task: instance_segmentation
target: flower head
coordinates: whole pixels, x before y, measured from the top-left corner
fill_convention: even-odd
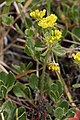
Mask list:
[[[57,71],[60,72],[60,69],[58,63],[51,63],[48,65],[48,69],[53,71]]]
[[[39,11],[38,9],[30,13],[30,16],[34,18],[39,20],[42,19],[46,12],[45,8],[43,11]]]
[[[76,62],[80,63],[80,52],[75,53],[77,54],[72,54],[72,56]]]
[[[54,27],[54,23],[56,22],[57,18],[58,17],[54,14],[51,14],[51,15],[45,18],[43,18],[39,21],[38,25],[45,29],[45,28]]]
[[[54,32],[52,29],[51,34],[51,36],[49,36],[45,37],[46,44],[47,43],[52,43],[50,44],[58,42],[62,36],[62,32],[58,30],[54,30]]]

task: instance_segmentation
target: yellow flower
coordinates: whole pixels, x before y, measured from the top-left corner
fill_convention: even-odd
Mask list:
[[[48,43],[52,43],[50,44],[58,42],[58,39],[59,41],[62,36],[62,32],[58,30],[54,30],[54,32],[52,29],[51,34],[51,36],[47,36],[45,39],[47,44]]]
[[[30,16],[34,18],[39,20],[42,19],[46,12],[45,8],[43,11],[39,11],[38,9],[30,13]]]
[[[72,54],[72,56],[76,62],[80,63],[80,52],[75,53],[77,54]]]
[[[52,36],[55,36],[55,39],[58,40],[62,37],[62,32],[58,30],[54,30],[54,32],[52,29]]]
[[[38,25],[45,29],[46,28],[50,27],[54,27],[54,23],[56,22],[57,18],[58,17],[54,14],[51,14],[51,15],[45,18],[43,18],[39,21]]]
[[[48,65],[48,69],[54,71],[58,71],[60,74],[60,69],[58,63],[51,63]]]

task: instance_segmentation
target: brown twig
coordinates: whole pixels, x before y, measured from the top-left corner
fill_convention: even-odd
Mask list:
[[[37,109],[36,105],[33,104],[30,100],[26,99],[24,100],[31,106],[33,107],[30,107],[26,105],[22,104],[22,100],[21,98],[19,102],[16,98],[17,97],[11,96],[13,95],[8,95],[8,98],[6,99],[9,99],[16,104],[24,107],[30,110],[34,108],[36,111]]]
[[[23,74],[16,75],[16,79],[18,79],[26,75],[37,71],[38,70],[29,70],[22,73]],[[43,68],[38,69],[41,70]]]
[[[77,42],[66,39],[63,40],[63,41],[74,44],[80,45],[80,42]],[[68,47],[68,49],[69,49],[69,48]]]
[[[30,110],[31,110],[31,108],[25,105],[18,101],[13,98],[13,96],[9,96],[11,95],[8,96],[11,101],[16,104],[20,106],[22,106]]]

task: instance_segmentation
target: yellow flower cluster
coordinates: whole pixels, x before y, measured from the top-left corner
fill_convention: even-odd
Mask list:
[[[80,63],[80,52],[75,53],[77,54],[72,54],[72,56],[76,62]]]
[[[58,41],[62,36],[62,32],[58,30],[52,30],[51,32],[51,36],[47,36],[45,39],[47,44],[48,43],[52,43],[50,44],[54,43],[58,42]]]
[[[54,71],[58,71],[60,74],[60,69],[58,63],[51,63],[48,65],[48,69]]]
[[[43,11],[39,11],[38,9],[30,13],[30,16],[38,20],[42,19],[46,12],[45,8]]]
[[[43,18],[39,21],[38,25],[42,27],[43,28],[54,27],[54,23],[56,22],[57,18],[58,17],[54,14],[51,14],[51,15],[45,18]]]
[[[30,16],[38,20],[39,20],[38,25],[45,29],[46,28],[50,27],[54,27],[54,25],[57,19],[57,16],[54,14],[49,15],[51,16],[44,17],[46,13],[46,12],[45,8],[43,11],[39,11],[38,9],[30,13]]]
[[[57,16],[54,14],[49,15],[51,16],[44,17],[44,16],[46,12],[45,8],[43,11],[39,11],[38,9],[30,13],[30,16],[38,20],[38,25],[43,28],[45,29],[48,28],[53,28],[57,19]],[[50,35],[46,36],[45,39],[46,43],[50,43],[50,44],[58,42],[58,39],[59,41],[62,36],[62,32],[56,29],[55,30],[51,30],[51,31]]]

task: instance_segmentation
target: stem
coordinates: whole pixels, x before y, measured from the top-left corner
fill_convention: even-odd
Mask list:
[[[37,102],[39,94],[39,90],[35,90],[35,105]],[[36,75],[39,79],[39,63],[37,62],[36,68],[37,72],[36,70]]]
[[[6,1],[4,1],[4,2],[0,4],[0,8],[2,8],[6,3]]]
[[[76,111],[77,110],[79,110],[76,106],[76,105],[73,100],[71,95],[65,82],[61,75],[62,74],[60,74],[56,71],[57,76],[59,80],[60,80],[64,87],[65,92],[69,100],[73,107],[76,107]]]
[[[50,15],[50,10],[51,12],[50,8],[51,10],[51,0],[46,0],[47,2],[47,15]]]
[[[16,109],[16,120],[18,120],[18,109]]]
[[[4,120],[4,116],[2,112],[0,115],[1,115],[1,120]]]
[[[37,77],[39,77],[39,63],[37,61],[36,70],[37,70],[36,73]]]
[[[67,39],[64,39],[63,41],[74,44],[79,45],[80,45],[80,42],[71,41]],[[68,49],[69,49],[69,48],[68,47]]]
[[[25,76],[26,75],[30,73],[36,72],[38,70],[33,69],[35,70],[32,70],[26,71],[21,74],[14,76],[17,78],[15,79],[20,79],[20,78]],[[38,69],[41,70],[43,68]]]
[[[44,81],[45,73],[47,62],[49,55],[50,51],[51,53],[52,46],[48,51],[46,56],[45,57],[45,61],[44,62],[42,74],[41,85],[41,96],[43,93],[44,85]]]
[[[64,88],[66,94],[69,100],[73,107],[76,107],[76,111],[77,110],[79,110],[76,106],[76,105],[73,100],[68,88],[64,80],[61,75],[57,70],[56,73],[59,80],[62,84]],[[54,62],[55,62],[54,56],[53,58]]]
[[[0,28],[0,51],[1,57],[0,55],[0,60],[3,61],[3,44],[4,34],[5,32],[3,27],[1,25]]]

